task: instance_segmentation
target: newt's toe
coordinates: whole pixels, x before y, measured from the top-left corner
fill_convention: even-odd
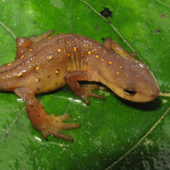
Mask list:
[[[69,123],[63,123],[61,122],[67,119],[71,117],[69,116],[71,115],[67,114],[59,116],[55,116],[54,114],[50,114],[49,116],[48,114],[49,119],[47,124],[45,124],[43,128],[42,127],[41,132],[44,138],[47,139],[48,135],[52,135],[56,137],[64,139],[70,141],[74,141],[74,139],[66,135],[61,133],[60,130],[63,129],[70,129],[79,128],[80,126],[79,124]]]

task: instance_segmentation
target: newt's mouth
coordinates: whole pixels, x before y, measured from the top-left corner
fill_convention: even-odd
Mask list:
[[[158,88],[156,89],[151,89],[148,91],[149,90],[145,91],[141,91],[135,90],[131,88],[114,88],[113,92],[119,96],[120,97],[126,100],[132,101],[133,102],[142,103],[149,102],[155,99],[159,94],[159,90]]]
[[[159,94],[159,90],[157,89],[154,91],[152,91],[148,93],[142,93],[132,90],[127,89],[123,89],[123,93],[125,94],[119,93],[119,96],[127,100],[135,102],[142,103],[149,102],[155,99]]]

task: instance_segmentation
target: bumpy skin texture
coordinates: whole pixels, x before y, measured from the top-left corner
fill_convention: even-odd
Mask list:
[[[36,98],[34,94],[38,94],[52,91],[67,84],[75,94],[85,100],[88,105],[89,103],[87,96],[96,97],[103,99],[105,98],[101,96],[93,93],[90,91],[99,87],[95,85],[90,88],[86,86],[81,87],[78,81],[91,81],[100,82],[105,85],[122,98],[135,102],[148,102],[156,98],[159,94],[159,90],[148,69],[144,64],[132,57],[133,53],[128,53],[111,39],[107,38],[104,43],[104,46],[94,40],[83,36],[72,34],[60,34],[49,37],[54,31],[53,30],[45,33],[37,37],[32,36],[28,39],[23,37],[17,39],[17,54],[15,60],[11,63],[6,64],[0,67],[0,90],[7,91],[13,91],[25,101],[28,116],[34,127],[42,133],[45,139],[50,134],[70,141],[74,140],[70,137],[60,133],[59,129],[71,129],[81,127],[77,124],[66,124],[61,122],[71,116],[69,115],[56,116],[52,114],[48,116],[40,103]]]

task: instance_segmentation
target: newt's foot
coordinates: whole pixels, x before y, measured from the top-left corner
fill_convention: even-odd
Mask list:
[[[45,126],[42,126],[41,130],[40,130],[44,138],[47,139],[48,135],[52,135],[56,137],[64,139],[70,141],[74,141],[74,139],[64,134],[60,133],[60,129],[70,129],[79,128],[80,126],[79,124],[63,123],[61,122],[63,121],[71,117],[69,116],[71,115],[67,114],[59,116],[55,116],[54,114],[50,114],[49,116],[48,114],[48,118],[47,120],[48,122],[43,125]]]
[[[99,98],[104,100],[106,99],[102,96],[98,94],[96,94],[90,91],[97,89],[99,89],[99,86],[97,85],[84,85],[81,87],[82,93],[82,95],[80,97],[88,104],[90,104],[89,100],[87,98],[88,96],[91,97]]]

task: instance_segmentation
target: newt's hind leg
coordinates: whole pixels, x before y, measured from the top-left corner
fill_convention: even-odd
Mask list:
[[[104,42],[104,46],[110,49],[111,49],[116,53],[121,56],[125,58],[133,61],[138,64],[146,67],[146,65],[142,62],[133,57],[133,55],[135,55],[138,53],[136,52],[128,52],[125,50],[118,44],[110,38],[106,38],[106,40]]]
[[[22,58],[22,55],[26,49],[30,47],[32,45],[32,41],[29,39],[24,37],[20,37],[16,39],[16,55],[15,59]]]
[[[49,30],[51,31],[48,31],[36,37],[34,35],[29,38],[32,42],[37,42],[47,37],[55,32],[54,30]]]
[[[67,114],[59,116],[55,116],[54,114],[47,115],[44,109],[40,103],[35,97],[35,95],[32,91],[28,89],[23,87],[19,87],[14,90],[15,93],[19,96],[25,101],[26,105],[27,114],[32,124],[36,129],[40,131],[45,139],[47,139],[48,135],[52,135],[56,137],[64,139],[69,141],[73,141],[73,138],[70,137],[64,134],[60,133],[60,129],[69,129],[78,128],[81,126],[78,124],[62,123],[62,122],[70,117],[71,116]]]
[[[104,100],[105,98],[103,96],[96,94],[90,91],[97,89],[99,89],[99,86],[97,85],[87,86],[83,85],[85,86],[80,86],[79,82],[77,81],[89,81],[89,79],[88,79],[86,71],[73,71],[71,72],[66,73],[64,78],[68,85],[74,93],[76,95],[79,97],[80,97],[88,104],[90,104],[89,100],[87,99],[88,95],[89,97],[93,97],[100,98]]]
[[[16,52],[17,50],[16,54],[16,58],[15,59],[21,58],[23,57],[22,55],[26,49],[28,49],[32,44],[41,40],[54,33],[55,31],[53,30],[49,30],[51,31],[48,31],[36,37],[34,35],[29,38],[29,39],[24,37],[20,37],[16,39]]]

